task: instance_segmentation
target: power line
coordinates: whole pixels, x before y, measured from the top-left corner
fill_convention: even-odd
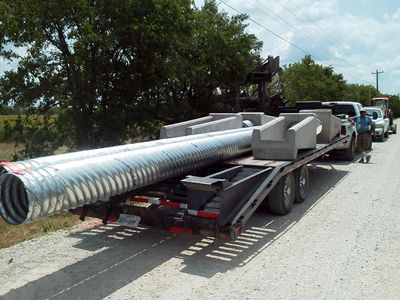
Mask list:
[[[313,27],[309,29],[318,34],[317,29],[319,32],[321,37],[332,46],[340,50],[342,49],[337,46],[337,44],[340,44],[340,41],[335,38],[320,27],[316,27],[315,31]],[[311,17],[304,13],[300,7],[290,0],[288,0],[291,4],[301,15],[305,17],[313,24],[315,23],[315,22]],[[288,11],[299,20],[302,22],[305,21],[302,19],[290,9],[286,6],[281,3],[277,2],[280,6],[284,8]],[[325,35],[328,36],[336,42],[334,43],[330,41],[330,40],[325,37]],[[348,51],[347,49],[344,50]]]
[[[303,33],[277,14],[260,2],[261,1],[255,0],[257,3],[274,15],[279,18],[283,22],[288,25],[288,27],[292,29],[296,32],[298,32],[304,37],[313,42],[317,45],[321,45],[322,47],[326,47],[326,46],[316,41],[307,35]],[[260,10],[267,16],[271,16],[269,14],[267,15],[264,10]],[[363,80],[360,78],[358,78],[348,74],[350,76],[356,78],[354,79]],[[257,8],[257,7],[250,2],[250,3],[253,7]],[[297,16],[293,13],[288,9],[294,16]],[[319,59],[318,58],[319,61],[324,62],[323,60]],[[272,17],[274,21],[276,18]],[[336,48],[340,50],[337,46]],[[281,5],[282,7],[287,8],[285,7]],[[327,62],[326,65],[329,65]],[[276,21],[279,23],[281,22]]]
[[[331,65],[316,57],[306,50],[296,45],[273,31],[269,29],[255,20],[253,19],[248,15],[248,19],[255,24],[259,26],[273,35],[278,38],[282,40],[293,47],[310,56],[315,60],[321,62],[325,65],[331,67]],[[245,15],[243,13],[222,0],[220,0],[220,2],[239,14]],[[338,68],[335,68],[339,71],[355,79],[360,80],[364,82],[369,84],[370,83],[366,81],[353,75],[343,71]]]
[[[280,39],[294,47],[304,53],[308,55],[312,56],[311,53],[292,43],[283,37],[271,30],[259,23],[253,19],[249,16],[248,19],[254,23],[270,33],[276,37]],[[225,1],[220,0],[220,2],[227,6],[236,12],[243,15],[244,13],[241,12],[225,2]]]
[[[267,10],[282,21],[285,24],[290,28],[297,32],[298,32],[303,36],[316,44],[318,43],[310,37],[306,35],[296,28],[283,18],[274,12],[269,8],[259,1],[258,0],[254,0],[265,9]],[[271,17],[275,20],[277,19],[275,17]],[[264,10],[263,12],[266,16],[267,14],[264,13]],[[252,3],[253,7],[256,7],[253,5]]]

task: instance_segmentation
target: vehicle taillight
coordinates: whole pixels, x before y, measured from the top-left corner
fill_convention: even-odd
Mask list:
[[[347,127],[343,126],[341,128],[341,135],[346,135],[346,128]]]

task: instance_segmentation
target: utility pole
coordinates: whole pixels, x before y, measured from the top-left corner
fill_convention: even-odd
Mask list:
[[[376,75],[376,89],[379,94],[378,84],[378,80],[379,74],[384,73],[384,71],[380,71],[376,70],[376,72],[372,72],[371,74]]]

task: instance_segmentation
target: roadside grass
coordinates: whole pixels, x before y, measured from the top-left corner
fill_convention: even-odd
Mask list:
[[[8,225],[4,220],[0,219],[0,249],[12,246],[23,241],[27,240],[44,235],[51,232],[57,231],[63,229],[67,229],[80,222],[79,216],[68,213],[64,213],[62,214],[44,218],[28,224],[16,226]]]

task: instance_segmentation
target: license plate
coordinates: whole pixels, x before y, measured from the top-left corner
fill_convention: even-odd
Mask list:
[[[120,216],[117,222],[118,225],[127,226],[127,227],[136,228],[138,225],[141,219],[139,216],[126,214],[120,214]]]

